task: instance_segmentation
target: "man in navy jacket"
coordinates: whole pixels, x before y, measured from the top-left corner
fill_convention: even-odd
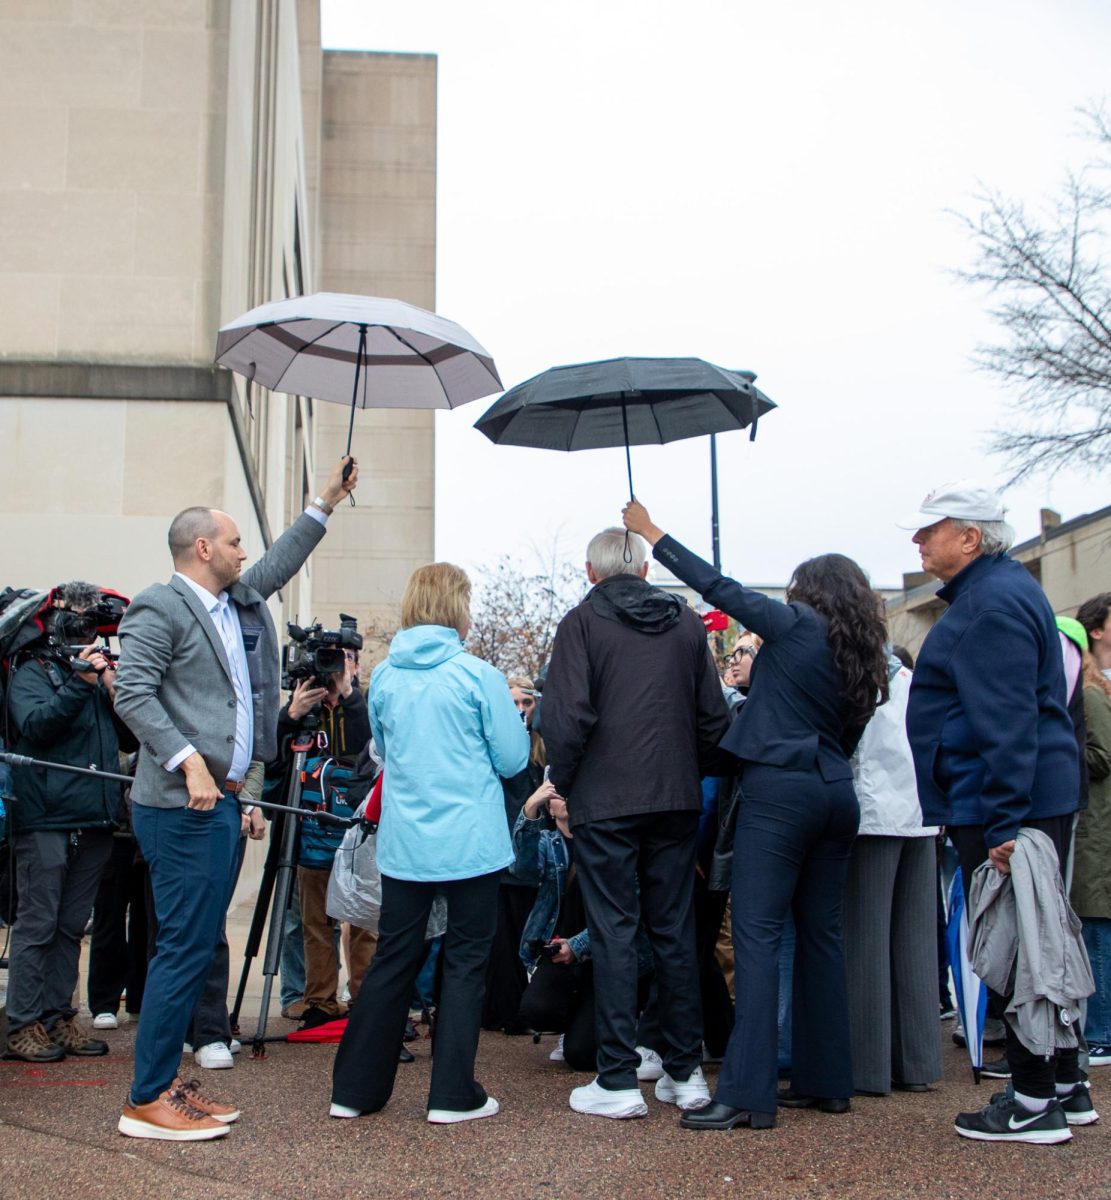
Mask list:
[[[1064,865],[1080,788],[1076,741],[1067,709],[1062,658],[1054,615],[1043,591],[1025,567],[1006,554],[1014,539],[998,494],[975,481],[960,481],[935,490],[901,526],[913,530],[924,568],[944,582],[938,595],[949,607],[926,637],[914,673],[907,716],[924,822],[944,825],[958,853],[967,896],[973,870],[987,858],[1005,874],[1019,827],[1038,827],[1052,839]],[[1016,1096],[957,1118],[957,1133],[980,1140],[1014,1140],[1041,1143],[1068,1140],[1071,1120],[1091,1108],[1073,1050],[1047,1062],[1026,1049],[1007,1023],[1007,1056]],[[1002,1016],[1010,997],[993,997],[993,1015]]]

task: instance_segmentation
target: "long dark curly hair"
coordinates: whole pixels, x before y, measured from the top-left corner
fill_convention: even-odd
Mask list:
[[[850,734],[863,729],[880,703],[886,702],[889,693],[885,628],[878,595],[873,591],[866,576],[856,562],[842,554],[829,553],[807,560],[796,567],[786,592],[787,601],[806,603],[829,620],[829,639],[835,663],[842,677],[842,695],[845,707],[845,730]]]

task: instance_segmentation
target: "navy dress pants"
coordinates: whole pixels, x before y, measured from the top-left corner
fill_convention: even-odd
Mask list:
[[[177,1075],[187,1028],[209,972],[228,905],[229,887],[239,846],[240,808],[235,797],[226,795],[208,812],[183,808],[162,809],[136,803],[132,810],[133,830],[148,868],[158,925],[155,957],[150,962],[134,1052],[135,1062],[131,1098],[136,1105],[151,1102],[170,1086]]]
[[[736,1021],[721,1069],[715,1099],[732,1107],[767,1114],[775,1113],[778,1086],[777,1053],[778,957],[785,918],[792,912],[796,928],[792,1015],[792,1087],[801,1094],[825,1098],[850,1097],[853,1091],[846,978],[842,949],[841,914],[850,853],[859,822],[859,808],[851,780],[825,781],[818,771],[794,771],[747,763],[743,769],[732,869],[732,929],[735,955]]]

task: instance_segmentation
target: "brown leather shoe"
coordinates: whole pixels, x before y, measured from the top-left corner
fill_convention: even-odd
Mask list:
[[[181,1090],[172,1088],[164,1092],[154,1101],[136,1106],[128,1097],[118,1124],[118,1131],[126,1136],[173,1141],[194,1141],[207,1140],[225,1136],[230,1127],[190,1104]]]
[[[41,1023],[36,1022],[8,1035],[5,1057],[35,1063],[41,1063],[59,1061],[65,1058],[65,1051],[61,1046],[51,1041]]]
[[[240,1116],[240,1111],[232,1105],[214,1099],[204,1094],[198,1080],[183,1081],[179,1076],[173,1083],[172,1088],[184,1095],[190,1105],[216,1120],[226,1124],[234,1123]]]

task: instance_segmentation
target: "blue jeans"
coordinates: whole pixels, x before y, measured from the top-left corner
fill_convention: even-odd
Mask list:
[[[228,905],[229,887],[239,847],[240,809],[236,798],[225,795],[209,812],[183,808],[163,809],[136,803],[132,808],[133,831],[148,867],[158,923],[156,953],[149,966],[142,1013],[134,1047],[134,1077],[130,1092],[133,1104],[149,1103],[170,1087],[177,1073],[189,1020],[204,987]]]
[[[1096,990],[1087,1000],[1087,1013],[1084,1030],[1088,1044],[1111,1045],[1111,919],[1101,918],[1082,918],[1082,936],[1090,958]]]

